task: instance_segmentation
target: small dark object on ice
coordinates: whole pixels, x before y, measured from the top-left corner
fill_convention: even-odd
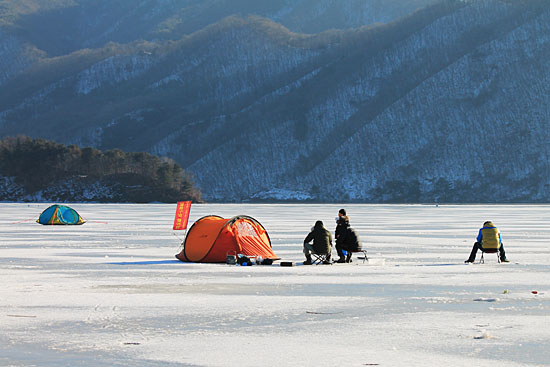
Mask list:
[[[27,318],[35,318],[38,316],[32,315],[21,315],[9,314],[6,316],[10,317]]]
[[[291,267],[295,266],[295,263],[293,262],[284,261],[280,263],[280,266],[287,267]]]
[[[125,342],[122,344],[127,345],[139,345],[142,343],[136,342]]]
[[[258,264],[261,265],[271,265],[273,264],[273,260],[268,258],[264,259]]]

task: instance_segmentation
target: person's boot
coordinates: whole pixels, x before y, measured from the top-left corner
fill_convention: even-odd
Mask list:
[[[323,264],[331,264],[331,254],[329,254],[328,256],[327,254],[326,260],[323,261]]]
[[[352,262],[351,257],[352,257],[352,253],[351,252],[347,252],[349,253],[347,254],[345,262],[347,263],[351,263]]]
[[[502,243],[501,246],[499,249],[499,257],[501,262],[508,263],[509,261],[506,257],[506,255]]]
[[[344,263],[346,262],[344,257],[341,256],[336,262],[339,263]]]
[[[306,255],[306,261],[303,262],[303,265],[312,265],[312,260],[310,255]]]

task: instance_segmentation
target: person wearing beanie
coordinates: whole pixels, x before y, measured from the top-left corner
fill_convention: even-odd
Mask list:
[[[354,229],[350,227],[349,221],[349,217],[345,216],[341,216],[337,221],[337,226],[335,234],[336,238],[336,248],[339,258],[336,262],[339,263],[348,263],[352,262],[352,253],[362,251],[362,246],[361,241],[358,234]],[[343,255],[345,250],[347,252],[347,256]]]
[[[347,214],[345,209],[340,209],[336,218],[336,221],[337,225],[335,231],[335,242],[341,234],[341,232],[343,229],[343,227],[338,225],[341,218],[345,218],[349,223],[349,217],[347,217]]]
[[[326,261],[322,262],[325,264],[330,264],[332,247],[332,237],[330,233],[324,226],[322,221],[318,220],[315,224],[311,231],[304,240],[303,247],[303,252],[306,258],[303,264],[306,265],[311,265],[312,263],[311,253],[324,254],[328,254]],[[309,244],[312,240],[314,244]]]
[[[335,231],[335,241],[337,245],[339,243],[338,238],[342,236],[343,232],[347,231],[346,230],[346,226],[345,228],[344,224],[346,220],[349,224],[349,217],[347,217],[347,215],[346,210],[342,208],[338,211],[338,215],[336,218],[336,223],[337,225]],[[340,246],[336,246],[337,251],[340,258],[337,262],[345,262],[344,256],[341,250],[342,249],[338,250]],[[344,218],[343,221],[342,220],[341,222],[342,218]]]

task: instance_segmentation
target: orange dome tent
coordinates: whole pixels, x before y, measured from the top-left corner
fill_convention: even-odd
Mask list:
[[[226,262],[226,257],[228,253],[241,254],[248,256],[260,256],[265,259],[279,260],[279,258],[273,252],[270,239],[265,229],[258,221],[251,217],[247,216],[236,216],[230,219],[225,219],[218,216],[210,215],[198,219],[190,228],[183,244],[184,248],[176,257],[180,260],[186,262],[198,262],[215,263]]]

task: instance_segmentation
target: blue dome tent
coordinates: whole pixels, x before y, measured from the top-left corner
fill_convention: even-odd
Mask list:
[[[51,206],[44,210],[40,216],[37,220],[38,223],[45,225],[79,225],[85,223],[82,217],[73,209],[67,206],[61,205],[55,205]]]

